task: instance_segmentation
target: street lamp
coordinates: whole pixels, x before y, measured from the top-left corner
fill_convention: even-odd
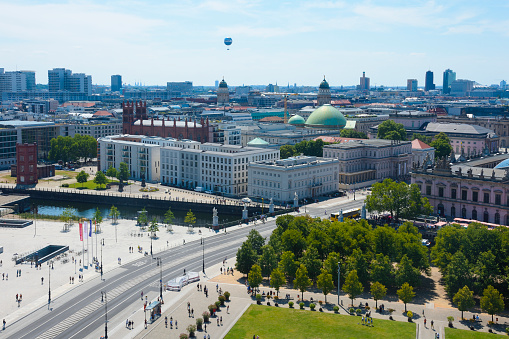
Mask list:
[[[51,274],[52,261],[49,261],[48,264],[49,271],[48,284],[48,308],[51,302],[51,286],[50,288],[51,279],[50,281],[51,276],[50,272]]]
[[[108,339],[107,328],[108,319],[107,318],[107,295],[105,291],[101,291],[101,297],[105,302],[105,334],[104,338],[107,339]]]
[[[202,269],[204,274],[205,274],[205,270],[204,255],[204,240],[202,237]]]
[[[101,246],[101,263],[100,267],[101,281],[103,278],[103,268],[102,253],[102,247],[104,246]]]
[[[153,257],[153,248],[152,243],[153,237],[152,236],[150,237],[151,241],[151,246],[150,251],[152,259]]]
[[[160,266],[160,296],[161,302],[163,298],[162,293],[162,258],[158,257],[152,259],[156,260],[157,266]]]
[[[338,307],[340,303],[340,262],[338,262]]]

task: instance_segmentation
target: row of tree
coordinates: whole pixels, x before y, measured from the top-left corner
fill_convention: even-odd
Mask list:
[[[70,136],[59,136],[56,138],[52,138],[50,142],[50,150],[48,155],[49,159],[55,162],[61,161],[65,164],[69,162],[75,162],[82,159],[86,162],[90,159],[97,157],[97,140],[91,136],[77,134],[72,137]]]
[[[293,156],[297,156],[301,154],[308,156],[312,156],[323,157],[323,146],[329,144],[320,139],[319,139],[315,141],[307,141],[305,140],[294,145],[287,145],[281,146],[280,151],[280,158],[285,159]]]

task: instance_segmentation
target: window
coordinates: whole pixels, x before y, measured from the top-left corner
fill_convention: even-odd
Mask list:
[[[426,195],[431,195],[431,187],[432,186],[428,185],[426,187]]]
[[[495,204],[497,205],[501,205],[501,194],[496,194],[495,197]]]
[[[456,189],[451,189],[451,197],[452,199],[456,199],[457,192]]]
[[[495,214],[495,218],[494,223],[496,224],[500,224],[500,215],[497,211]]]
[[[439,197],[443,197],[444,195],[444,188],[443,187],[439,187]]]
[[[473,220],[477,220],[477,211],[474,209],[472,212],[472,218]]]
[[[462,200],[467,200],[467,190],[462,190]]]
[[[489,197],[490,194],[488,193],[484,193],[484,200],[483,198],[484,203],[489,203],[490,200]]]
[[[478,193],[477,191],[473,191],[472,196],[472,200],[475,202],[479,201],[478,200]]]

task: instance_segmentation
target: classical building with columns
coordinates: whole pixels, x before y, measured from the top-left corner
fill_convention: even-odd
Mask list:
[[[323,158],[334,158],[339,160],[339,189],[354,189],[369,186],[376,182],[380,182],[387,178],[402,180],[408,180],[412,159],[412,146],[410,141],[399,141],[376,139],[369,139],[365,140],[353,140],[344,143],[327,145],[323,147]]]
[[[436,214],[452,219],[457,217],[465,219],[475,220],[502,225],[509,225],[509,160],[503,161],[494,168],[486,168],[464,164],[451,165],[449,159],[438,159],[433,168],[424,167],[414,168],[411,175],[411,182],[418,185],[424,197],[428,198]]]
[[[325,104],[331,104],[331,94],[329,85],[324,76],[324,80],[320,83],[317,98],[317,106],[321,106]]]

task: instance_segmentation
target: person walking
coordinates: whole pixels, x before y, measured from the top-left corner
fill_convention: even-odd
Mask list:
[[[424,318],[424,326],[426,329],[427,320],[428,319]]]
[[[432,319],[430,323],[431,325],[431,329],[434,330],[434,322]]]

